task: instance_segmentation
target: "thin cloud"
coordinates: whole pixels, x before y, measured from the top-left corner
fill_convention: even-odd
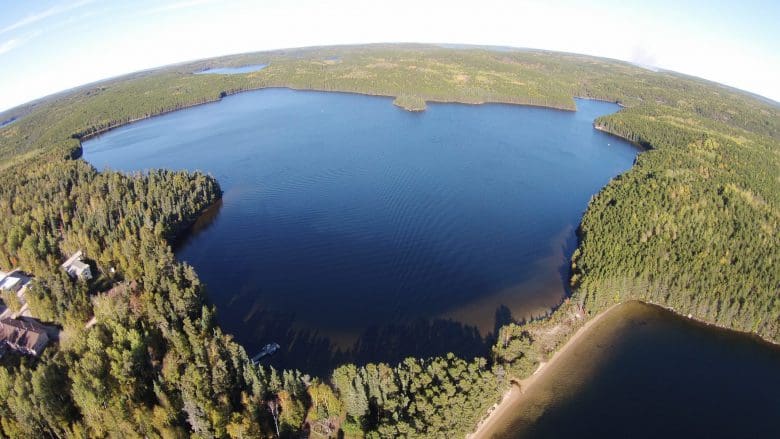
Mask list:
[[[93,0],[82,0],[78,2],[70,4],[64,4],[57,5],[37,13],[29,15],[9,25],[4,28],[0,29],[0,34],[6,33],[18,29],[25,27],[51,17],[86,5],[95,1]]]
[[[2,55],[16,48],[22,44],[23,42],[22,40],[14,38],[6,41],[2,43],[0,43],[0,55]]]

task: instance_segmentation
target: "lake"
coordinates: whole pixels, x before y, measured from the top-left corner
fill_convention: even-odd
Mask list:
[[[217,307],[219,324],[252,354],[267,343],[278,342],[283,348],[269,360],[272,364],[322,374],[341,362],[397,361],[407,356],[432,356],[452,351],[464,357],[487,354],[496,326],[547,312],[566,296],[570,257],[577,244],[575,232],[589,199],[613,177],[630,168],[638,150],[630,144],[593,129],[594,118],[619,110],[616,104],[578,99],[578,112],[505,105],[430,104],[424,113],[409,113],[393,106],[390,98],[277,89],[268,89],[229,96],[223,100],[131,124],[84,143],[84,158],[99,168],[133,171],[155,168],[202,170],[213,174],[223,187],[224,199],[197,222],[192,233],[174,248],[178,257],[194,266],[208,289],[208,299]]]
[[[256,72],[261,70],[268,66],[265,64],[255,64],[253,65],[249,65],[237,67],[233,67],[211,68],[199,71],[193,73],[198,75],[203,74],[225,74],[229,75],[234,74],[242,74]]]
[[[0,128],[5,127],[12,124],[17,120],[18,120],[18,117],[14,116],[15,117],[12,117],[3,121],[0,121]]]
[[[591,327],[584,338],[569,350],[516,401],[510,416],[502,420],[487,437],[512,439],[569,437],[586,438],[618,437],[635,438],[697,437],[706,438],[780,438],[780,348],[748,335],[711,327],[673,314],[659,307],[631,302],[610,313]]]

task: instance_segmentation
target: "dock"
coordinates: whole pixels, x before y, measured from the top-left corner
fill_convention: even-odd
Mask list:
[[[267,356],[273,355],[280,347],[279,343],[270,343],[266,345],[254,356],[251,359],[252,364],[254,365],[258,364],[261,359]]]

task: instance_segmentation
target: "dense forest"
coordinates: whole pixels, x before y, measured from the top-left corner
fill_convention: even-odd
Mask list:
[[[513,379],[526,377],[590,316],[615,303],[635,299],[654,302],[706,321],[780,341],[780,107],[713,83],[668,72],[652,72],[625,63],[577,55],[532,51],[497,51],[412,45],[372,46],[305,49],[234,56],[159,69],[87,86],[6,113],[18,119],[0,129],[0,270],[18,266],[36,277],[25,298],[34,316],[62,329],[59,340],[39,358],[5,355],[0,372],[0,429],[8,437],[296,437],[303,432],[318,437],[448,437],[468,433]],[[425,101],[498,102],[538,105],[574,110],[574,95],[619,102],[628,108],[595,121],[597,127],[646,147],[631,170],[613,180],[590,202],[579,231],[581,241],[572,261],[574,294],[543,320],[512,323],[500,329],[486,358],[410,358],[398,364],[345,365],[322,377],[252,365],[243,349],[215,324],[215,310],[206,303],[206,289],[192,268],[175,259],[169,244],[222,195],[214,178],[198,173],[157,170],[131,175],[95,169],[80,159],[80,139],[133,120],[218,99],[234,92],[272,86],[365,93],[398,97],[398,104],[424,108]],[[58,265],[77,249],[83,249],[96,277],[88,282],[71,280]],[[267,69],[242,75],[192,75],[206,67],[269,63]],[[85,325],[94,315],[97,324]]]
[[[581,244],[573,259],[575,274],[572,281],[589,309],[599,310],[609,303],[637,299],[661,304],[706,321],[747,332],[755,332],[770,340],[780,341],[780,253],[780,208],[778,142],[773,139],[735,130],[679,111],[633,108],[597,120],[597,126],[653,148],[639,156],[632,170],[609,184],[591,203],[580,226]]]

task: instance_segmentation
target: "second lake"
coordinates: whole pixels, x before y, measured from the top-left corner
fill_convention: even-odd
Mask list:
[[[224,192],[223,200],[203,216],[190,235],[175,247],[177,257],[193,265],[208,288],[208,300],[216,306],[219,324],[242,344],[251,356],[267,343],[278,342],[282,349],[266,362],[319,374],[342,362],[397,361],[407,356],[427,356],[453,352],[464,357],[487,354],[491,335],[498,326],[547,312],[567,295],[570,256],[577,244],[575,232],[588,202],[610,179],[629,168],[639,150],[627,143],[593,129],[594,118],[619,110],[618,105],[579,99],[577,113],[507,105],[430,104],[424,113],[410,113],[394,107],[391,99],[356,95],[269,89],[233,95],[217,102],[142,121],[109,132],[84,143],[84,158],[99,169],[134,171],[158,168],[201,170],[216,176]]]

